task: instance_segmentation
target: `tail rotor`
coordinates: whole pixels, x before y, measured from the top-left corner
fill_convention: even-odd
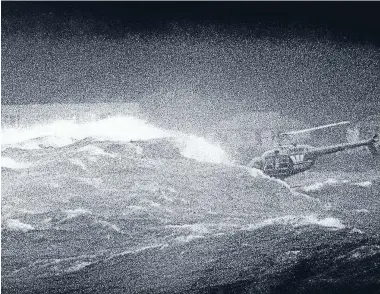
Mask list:
[[[379,152],[376,147],[375,144],[378,143],[379,139],[378,135],[376,133],[373,138],[370,141],[368,145],[368,148],[372,155],[376,157],[380,156],[379,155]]]

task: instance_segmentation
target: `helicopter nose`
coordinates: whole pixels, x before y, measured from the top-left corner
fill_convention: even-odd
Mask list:
[[[248,166],[253,168],[262,169],[262,162],[261,158],[256,158],[252,159],[248,165]]]

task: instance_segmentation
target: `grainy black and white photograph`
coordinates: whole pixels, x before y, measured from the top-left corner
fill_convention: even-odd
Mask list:
[[[317,2],[139,1],[60,1],[1,1],[1,293],[151,293],[155,294],[258,293],[268,294],[305,293],[380,293],[380,33],[379,2]]]

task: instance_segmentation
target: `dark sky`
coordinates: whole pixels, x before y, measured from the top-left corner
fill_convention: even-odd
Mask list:
[[[155,109],[176,105],[176,109],[197,105],[190,114],[203,111],[212,106],[219,112],[222,108],[235,108],[239,111],[266,108],[302,114],[318,115],[323,111],[327,117],[335,114],[340,117],[348,116],[346,112],[377,107],[379,98],[380,34],[379,2],[214,2],[156,2],[93,2],[2,2],[2,104],[65,102],[84,102],[134,100],[146,102]]]
[[[379,31],[380,22],[378,17],[379,3],[373,2],[299,2],[277,2],[273,1],[263,2],[210,1],[171,1],[163,2],[155,1],[151,2],[147,1],[135,2],[124,1],[107,2],[103,1],[63,2],[21,2],[6,2],[2,1],[2,11],[3,29],[5,33],[17,31],[28,31],[34,29],[39,25],[44,26],[46,30],[60,32],[59,25],[70,19],[81,19],[85,21],[98,23],[98,33],[118,34],[122,35],[127,28],[137,31],[146,30],[163,30],[171,21],[185,21],[209,23],[215,23],[227,26],[251,27],[259,24],[263,26],[276,24],[284,28],[297,26],[307,28],[317,27],[327,29],[334,35],[348,38],[354,41],[366,41],[378,44],[380,40]]]

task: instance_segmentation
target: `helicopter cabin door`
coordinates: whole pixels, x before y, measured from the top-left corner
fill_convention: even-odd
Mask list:
[[[288,172],[292,169],[291,162],[291,161],[288,155],[282,154],[277,154],[275,155],[270,155],[265,157],[264,164],[264,172],[268,174],[273,175],[275,176],[290,173]]]

